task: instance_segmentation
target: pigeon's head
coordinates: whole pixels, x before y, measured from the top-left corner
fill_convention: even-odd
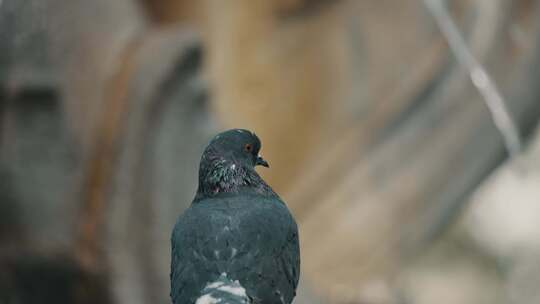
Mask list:
[[[250,131],[242,129],[233,129],[221,133],[215,136],[210,142],[203,153],[201,160],[199,171],[199,186],[195,200],[195,202],[205,197],[215,196],[220,193],[237,193],[242,189],[246,191],[253,190],[260,194],[273,196],[277,195],[273,191],[256,172],[254,167],[258,165],[269,167],[268,163],[258,154],[261,147],[261,143],[258,137]]]
[[[261,144],[260,140],[253,132],[243,129],[233,129],[221,133],[215,136],[210,142],[203,155],[204,159],[206,154],[216,155],[228,162],[247,168],[252,168],[258,165],[269,167],[268,163],[259,155]]]

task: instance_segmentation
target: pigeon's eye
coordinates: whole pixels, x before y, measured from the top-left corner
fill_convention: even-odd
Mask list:
[[[253,149],[253,146],[251,144],[247,144],[244,146],[244,150],[247,152],[250,152],[251,153]]]

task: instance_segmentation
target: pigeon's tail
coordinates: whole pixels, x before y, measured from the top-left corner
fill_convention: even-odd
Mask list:
[[[196,304],[251,304],[252,302],[246,293],[246,290],[242,287],[238,281],[234,281],[229,279],[224,272],[215,282],[209,283],[206,286],[202,291],[201,296],[197,299]]]

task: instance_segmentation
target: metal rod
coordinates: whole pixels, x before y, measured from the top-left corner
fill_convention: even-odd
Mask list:
[[[467,69],[472,82],[483,98],[491,114],[496,127],[503,137],[504,143],[510,157],[515,157],[522,151],[522,142],[516,125],[509,112],[504,98],[498,89],[495,83],[486,70],[474,56],[449,13],[447,7],[443,4],[443,0],[424,0],[425,4],[433,15],[441,31],[448,43],[450,48],[456,57],[459,63]]]

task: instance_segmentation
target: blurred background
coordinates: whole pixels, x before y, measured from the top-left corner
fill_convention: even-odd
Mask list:
[[[537,128],[540,117],[540,1],[528,0],[451,0],[403,1],[375,0],[212,0],[196,1],[174,0],[0,0],[0,303],[95,303],[118,304],[169,303],[170,232],[176,218],[195,196],[199,156],[211,136],[224,129],[236,127],[254,130],[263,141],[262,153],[272,168],[259,171],[285,200],[299,221],[302,252],[302,278],[296,303],[451,304],[540,303],[540,134]],[[506,106],[489,85],[496,82]]]

